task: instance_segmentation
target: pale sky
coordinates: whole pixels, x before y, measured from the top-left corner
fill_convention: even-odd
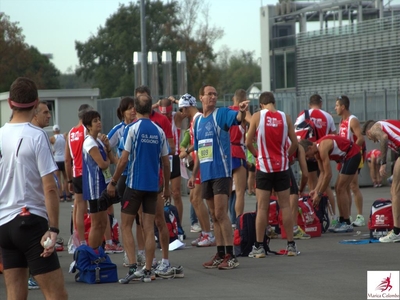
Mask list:
[[[78,63],[78,59],[75,48],[75,40],[82,42],[87,41],[91,35],[97,35],[98,26],[104,26],[108,17],[116,12],[120,4],[126,4],[133,1],[125,0],[0,0],[0,11],[9,16],[11,22],[19,22],[18,26],[22,28],[26,43],[37,48],[42,53],[50,53],[54,55],[52,61],[63,74],[70,67],[74,70]],[[255,58],[261,57],[259,11],[261,6],[269,4],[276,4],[278,0],[213,0],[208,2],[210,6],[210,24],[223,28],[225,33],[223,38],[214,45],[217,53],[225,44],[233,51],[238,50],[255,51]]]

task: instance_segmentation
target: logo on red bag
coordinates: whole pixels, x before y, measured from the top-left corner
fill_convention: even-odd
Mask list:
[[[305,227],[305,232],[317,232],[318,231],[318,227],[316,226],[312,227]]]

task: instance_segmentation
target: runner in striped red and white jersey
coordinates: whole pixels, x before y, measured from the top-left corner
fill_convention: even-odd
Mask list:
[[[348,232],[353,231],[353,227],[350,223],[350,204],[351,199],[347,192],[352,178],[357,172],[361,158],[360,147],[356,144],[346,138],[335,135],[328,135],[314,142],[306,140],[302,140],[298,143],[305,149],[307,159],[315,157],[319,166],[320,174],[316,188],[309,193],[313,197],[314,206],[318,204],[332,177],[331,161],[342,161],[342,167],[338,176],[336,189],[338,206],[340,217],[340,225],[333,229],[334,232]]]
[[[258,212],[256,218],[256,242],[249,257],[265,257],[265,252],[262,247],[262,243],[265,233],[265,229],[268,223],[269,200],[273,189],[277,193],[279,206],[282,211],[283,221],[284,227],[287,234],[287,256],[297,256],[297,250],[293,235],[293,220],[290,207],[290,187],[289,156],[295,152],[298,146],[298,142],[291,119],[284,112],[276,110],[275,105],[275,99],[273,93],[269,92],[263,92],[259,99],[261,110],[253,115],[250,122],[250,126],[246,140],[246,145],[251,153],[256,157],[256,193]],[[258,150],[253,147],[253,136],[257,137]],[[291,142],[290,147],[288,141],[288,137]]]
[[[365,159],[366,151],[366,145],[363,136],[361,132],[361,127],[358,118],[351,114],[349,109],[350,105],[350,101],[348,97],[344,95],[337,97],[335,106],[335,110],[340,117],[341,117],[341,121],[339,127],[339,135],[348,139],[352,141],[356,144],[361,148],[362,159],[359,166],[359,172],[363,165]],[[353,192],[355,205],[357,210],[357,216],[355,220],[352,224],[354,226],[365,226],[365,220],[363,216],[363,196],[360,190],[358,180],[358,173],[354,175],[352,179],[349,187],[347,191],[349,199],[352,199],[351,195],[351,191]],[[350,204],[350,214],[351,212],[351,201]],[[338,170],[342,167],[338,166]]]
[[[370,162],[372,157],[379,158],[380,160],[381,152],[381,151],[377,149],[373,149],[373,150],[367,152],[367,153],[366,157],[368,162]]]
[[[363,134],[367,136],[371,141],[380,143],[381,159],[381,166],[379,172],[382,177],[386,175],[387,156],[388,148],[390,148],[398,154],[400,149],[400,121],[396,120],[385,120],[376,122],[372,120],[368,120],[363,127]],[[397,158],[393,168],[393,176],[391,189],[391,193],[394,227],[392,231],[386,236],[379,238],[380,242],[400,242],[400,181],[399,183],[400,175],[400,163],[399,158]]]
[[[272,111],[265,109],[260,111],[259,115],[260,119],[257,129],[257,137],[258,153],[256,163],[256,169],[266,173],[278,172],[287,170],[289,168],[288,145],[287,141],[288,133],[288,127],[285,113],[278,111]]]
[[[377,123],[381,125],[382,131],[388,135],[388,147],[393,150],[393,151],[398,152],[400,148],[400,121],[396,120],[386,120],[384,121],[378,121]]]
[[[323,99],[319,94],[312,94],[309,99],[309,108],[308,110],[310,118],[313,122],[317,131],[316,134],[316,140],[317,140],[329,134],[336,134],[336,129],[334,121],[332,115],[322,109]],[[315,188],[318,181],[318,164],[315,159],[311,160],[307,160],[308,177],[307,184],[309,191],[313,190]],[[336,204],[332,189],[329,185],[325,191],[327,195],[333,212],[333,219],[336,220]],[[305,114],[303,110],[296,119],[295,123],[295,127],[300,124],[305,120]]]
[[[374,149],[368,152],[367,153],[366,158],[368,165],[371,179],[375,188],[377,187],[381,187],[382,185],[382,176],[380,176],[379,171],[380,164],[381,158],[381,151],[377,149]]]

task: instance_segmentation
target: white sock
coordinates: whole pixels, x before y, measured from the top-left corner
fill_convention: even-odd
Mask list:
[[[294,227],[293,225],[293,230],[294,232],[297,231],[298,227],[296,224]]]
[[[141,255],[145,255],[145,250],[138,250],[138,254]]]
[[[170,259],[164,259],[163,257],[162,262],[163,264],[170,265],[169,260]]]
[[[86,240],[82,240],[84,241],[80,241],[80,245],[87,245],[87,244]]]
[[[112,245],[113,244],[112,240],[106,240],[106,244],[108,245]]]

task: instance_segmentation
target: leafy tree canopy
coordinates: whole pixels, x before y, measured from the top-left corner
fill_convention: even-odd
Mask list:
[[[174,62],[177,50],[186,51],[188,76],[188,88],[189,92],[197,91],[201,85],[208,80],[207,74],[211,71],[211,63],[216,59],[212,46],[215,41],[222,36],[223,32],[220,28],[209,27],[208,22],[200,22],[198,19],[199,11],[203,9],[201,0],[190,0],[165,2],[148,0],[145,5],[146,15],[146,33],[147,51],[156,51],[160,57],[163,51],[171,51]],[[85,42],[76,41],[75,46],[79,57],[80,67],[75,71],[78,76],[82,75],[85,80],[93,79],[96,86],[100,88],[102,97],[114,97],[124,95],[132,95],[134,87],[134,75],[132,56],[134,51],[141,51],[140,32],[140,7],[138,2],[127,5],[120,5],[119,10],[108,18],[104,26],[98,29],[97,35],[92,36]],[[160,85],[162,89],[162,72],[159,70]]]
[[[146,31],[147,51],[155,51],[158,55],[158,61],[161,62],[162,51],[170,51],[174,62],[176,61],[176,51],[181,50],[186,52],[187,66],[188,92],[196,96],[201,85],[206,84],[214,85],[220,94],[232,93],[239,88],[247,89],[252,83],[261,81],[261,68],[253,58],[254,52],[237,51],[233,52],[227,47],[218,53],[215,52],[213,46],[224,34],[222,29],[210,25],[208,12],[210,7],[201,0],[164,1],[156,0],[147,0],[145,4],[146,16]],[[79,56],[80,67],[76,70],[76,74],[86,80],[93,80],[93,85],[99,87],[103,98],[114,97],[133,94],[134,84],[134,69],[132,59],[133,51],[141,51],[140,28],[140,5],[138,1],[127,5],[121,5],[117,11],[108,18],[104,26],[98,28],[97,34],[92,36],[85,42],[75,41],[75,47]],[[162,89],[162,75],[161,64],[158,71],[159,78],[160,94]],[[176,78],[176,64],[173,64],[174,89],[177,87]]]
[[[18,22],[11,22],[8,16],[0,12],[0,92],[8,91],[13,81],[18,77],[22,76],[31,78],[37,85],[38,89],[54,89],[59,88],[59,84],[58,77],[60,73],[53,63],[50,62],[48,57],[42,54],[34,47],[26,44],[24,35],[22,33],[22,29],[18,27]]]
[[[243,50],[232,52],[226,47],[218,53],[218,60],[217,67],[219,76],[218,89],[220,94],[232,93],[238,89],[246,89],[256,82],[261,82],[261,67],[254,59],[254,52],[247,52]]]

